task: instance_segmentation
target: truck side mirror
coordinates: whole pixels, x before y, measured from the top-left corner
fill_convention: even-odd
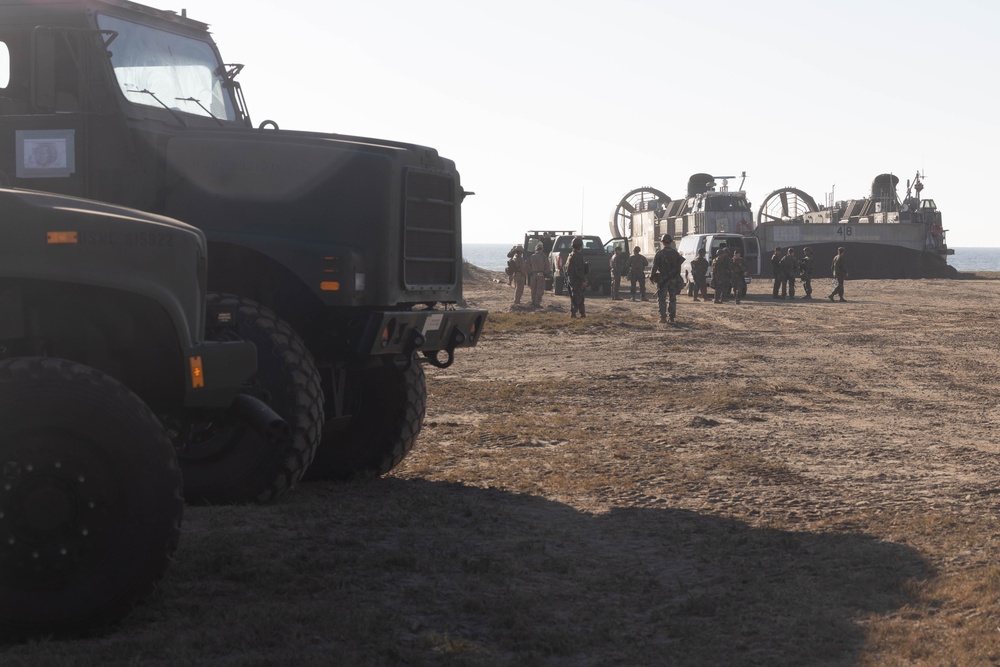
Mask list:
[[[56,37],[53,31],[42,28],[35,28],[32,33],[31,49],[31,103],[35,110],[44,113],[51,113],[55,110],[56,87],[55,83],[56,57]]]

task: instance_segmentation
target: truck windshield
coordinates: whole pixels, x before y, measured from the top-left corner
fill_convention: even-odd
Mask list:
[[[157,107],[165,106],[180,112],[232,121],[236,116],[231,98],[220,74],[223,70],[214,51],[209,43],[160,30],[99,13],[97,22],[102,30],[114,31],[118,34],[109,47],[111,62],[119,85],[126,98],[135,104]]]

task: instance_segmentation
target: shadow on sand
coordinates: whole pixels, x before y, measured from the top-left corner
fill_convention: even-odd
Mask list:
[[[864,618],[892,612],[911,601],[906,592],[909,582],[929,576],[929,569],[914,550],[858,533],[821,534],[757,528],[737,520],[673,508],[621,508],[597,516],[541,497],[451,483],[393,478],[339,485],[319,482],[304,484],[274,507],[188,507],[181,547],[160,591],[107,638],[46,644],[47,657],[85,653],[97,660],[143,655],[208,664],[268,664],[290,660],[297,664],[629,665],[854,664],[865,642]],[[34,647],[21,645],[7,656],[32,665]]]

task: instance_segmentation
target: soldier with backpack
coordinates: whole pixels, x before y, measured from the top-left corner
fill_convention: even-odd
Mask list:
[[[660,323],[673,322],[676,316],[676,298],[685,284],[681,274],[681,267],[684,261],[674,246],[671,235],[665,234],[661,238],[661,249],[655,254],[650,278],[658,287],[657,295],[660,317]]]

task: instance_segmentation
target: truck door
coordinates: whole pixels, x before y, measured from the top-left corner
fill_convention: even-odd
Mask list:
[[[708,254],[710,263],[715,258],[721,248],[730,246],[730,239],[724,236],[714,235],[710,237],[711,241],[710,249]]]
[[[743,236],[744,257],[750,271],[750,275],[758,277],[761,273],[761,261],[759,241],[755,236]]]
[[[8,56],[0,65],[8,69],[1,78],[7,78],[7,84],[0,92],[0,182],[14,186],[80,196],[86,195],[84,160],[86,156],[84,144],[87,128],[80,95],[82,79],[79,66],[80,33],[35,28],[31,33],[23,29],[0,33],[1,49],[7,50]]]

